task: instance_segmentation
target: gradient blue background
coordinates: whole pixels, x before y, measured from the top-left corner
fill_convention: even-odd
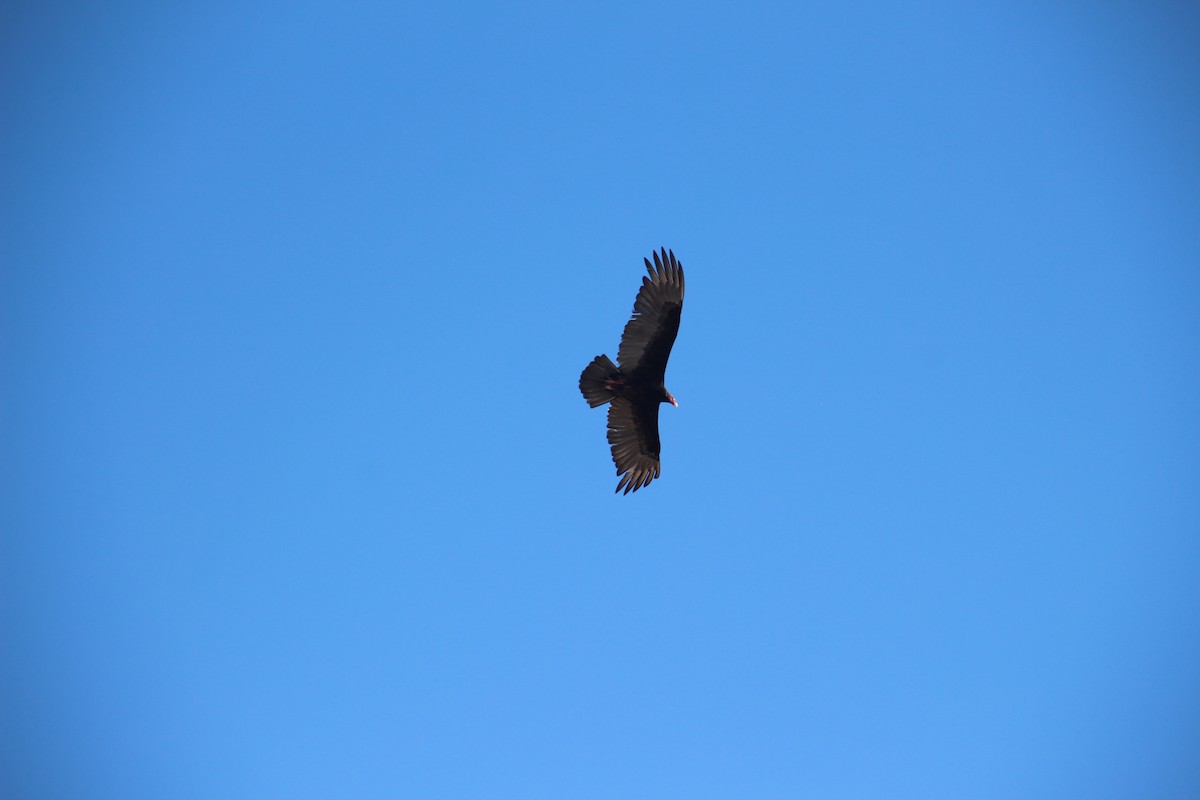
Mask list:
[[[1200,14],[1191,3],[874,3],[392,4],[226,3],[6,4],[0,38],[3,167],[2,374],[3,795],[8,798],[1198,798],[1200,789]],[[614,354],[650,249],[671,246],[686,266],[689,293],[667,381],[682,407],[663,409],[663,478],[635,496],[616,496],[602,415],[578,396],[578,372],[598,352]]]

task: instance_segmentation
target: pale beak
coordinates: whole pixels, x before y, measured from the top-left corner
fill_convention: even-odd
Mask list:
[[[674,407],[678,407],[678,404],[674,396],[667,392],[667,397],[669,401]]]

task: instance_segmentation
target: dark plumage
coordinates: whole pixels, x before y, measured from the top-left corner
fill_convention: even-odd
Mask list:
[[[608,414],[608,439],[620,481],[615,491],[629,493],[645,486],[660,475],[660,442],[658,428],[658,410],[661,403],[678,404],[664,386],[665,369],[679,326],[684,293],[684,276],[682,268],[672,251],[653,253],[654,262],[644,259],[650,277],[645,277],[636,299],[632,317],[625,327],[618,350],[618,366],[605,355],[598,356],[584,369],[578,386],[591,407],[611,403]]]

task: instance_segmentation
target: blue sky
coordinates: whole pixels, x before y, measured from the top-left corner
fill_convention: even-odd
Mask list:
[[[1200,59],[1200,14],[1184,3],[1111,3],[403,4],[232,3],[6,6],[0,30],[2,468],[3,788],[11,798],[797,798],[1195,798],[1200,787]],[[650,250],[666,245],[684,262],[689,292],[666,381],[681,407],[662,409],[663,478],[634,496],[617,496],[601,411],[589,410],[576,388],[584,364],[616,347]]]

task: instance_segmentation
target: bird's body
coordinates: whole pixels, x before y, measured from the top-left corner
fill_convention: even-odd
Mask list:
[[[626,325],[618,350],[619,367],[605,355],[597,356],[585,369],[580,378],[580,390],[591,407],[610,403],[608,418],[608,438],[620,480],[616,491],[629,493],[647,485],[661,474],[658,408],[661,403],[678,404],[664,386],[666,364],[678,331],[684,292],[683,270],[673,253],[665,250],[653,254],[654,262],[644,259],[650,277],[645,278],[635,301],[633,316]]]

